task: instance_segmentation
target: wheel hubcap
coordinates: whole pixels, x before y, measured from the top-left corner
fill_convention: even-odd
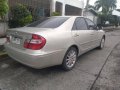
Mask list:
[[[69,68],[73,67],[76,61],[77,57],[76,52],[73,50],[71,50],[68,54],[66,60],[66,64]]]

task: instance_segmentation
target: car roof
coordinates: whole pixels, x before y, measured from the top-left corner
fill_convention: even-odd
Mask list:
[[[71,18],[74,17],[74,18],[79,17],[85,17],[83,16],[51,16],[54,17],[67,17]]]

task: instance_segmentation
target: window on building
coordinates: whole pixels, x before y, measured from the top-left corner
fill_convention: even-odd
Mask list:
[[[73,7],[75,6],[65,5],[65,15],[79,15],[79,17],[82,13],[82,9],[81,8]]]

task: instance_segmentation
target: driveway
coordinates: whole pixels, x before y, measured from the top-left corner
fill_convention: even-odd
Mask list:
[[[95,84],[94,83],[99,73],[102,69],[103,65],[105,64],[106,60],[115,46],[120,42],[120,31],[114,31],[112,32],[107,32],[107,34],[105,48],[102,50],[95,49],[79,57],[79,59],[75,67],[72,71],[66,72],[64,71],[58,66],[48,68],[39,70],[33,69],[23,65],[15,61],[9,57],[7,57],[0,59],[0,86],[1,90],[90,90],[91,86]]]

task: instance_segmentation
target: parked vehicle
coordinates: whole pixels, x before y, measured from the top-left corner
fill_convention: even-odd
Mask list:
[[[48,67],[56,65],[62,65],[62,67],[66,70],[70,70],[74,67],[76,62],[79,55],[81,55],[86,52],[97,47],[101,49],[104,47],[105,39],[105,33],[103,30],[99,30],[95,24],[90,20],[86,18],[77,16],[60,16],[56,17],[53,17],[38,21],[27,26],[21,28],[17,28],[11,29],[7,31],[7,42],[5,43],[5,47],[8,54],[11,57],[17,61],[24,64],[37,69]]]

